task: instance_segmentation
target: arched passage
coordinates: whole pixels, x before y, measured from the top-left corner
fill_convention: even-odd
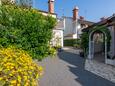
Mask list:
[[[106,33],[103,31],[99,30],[95,30],[91,32],[90,31],[89,38],[89,50],[88,57],[89,59],[93,59],[95,57],[95,53],[98,53],[103,51],[104,53],[104,62],[107,58],[107,40],[106,42],[107,38]],[[96,40],[98,42],[99,41],[103,41],[103,44],[101,44],[101,42],[96,44]]]

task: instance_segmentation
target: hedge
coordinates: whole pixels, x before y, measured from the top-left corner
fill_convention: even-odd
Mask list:
[[[77,44],[77,46],[80,45],[80,39],[67,39],[65,40],[64,41],[64,46],[69,46],[76,47]]]
[[[10,45],[12,45],[18,48],[20,48],[27,51],[33,58],[37,58],[39,60],[43,59],[43,58],[48,56],[49,52],[50,45],[49,44],[52,37],[52,30],[54,27],[56,23],[56,19],[55,19],[50,16],[43,16],[38,10],[30,8],[23,8],[18,6],[12,5],[2,5],[0,8],[0,41],[0,46],[7,47]]]

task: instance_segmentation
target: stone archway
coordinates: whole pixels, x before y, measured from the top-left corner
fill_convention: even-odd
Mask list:
[[[95,48],[94,45],[94,37],[93,37],[96,32],[102,33],[104,38],[104,56],[105,60],[103,61],[106,61],[107,57],[107,40],[106,42],[107,38],[106,33],[104,31],[96,30],[91,32],[90,31],[89,38],[89,48],[88,59],[93,59],[94,57],[95,52],[94,49]]]

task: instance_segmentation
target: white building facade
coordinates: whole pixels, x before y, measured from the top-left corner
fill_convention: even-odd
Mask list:
[[[48,3],[48,9],[49,11],[48,12],[40,10],[38,11],[42,13],[42,15],[46,16],[50,15],[51,16],[57,20],[57,23],[53,30],[53,36],[51,40],[51,42],[50,42],[53,47],[63,47],[63,33],[64,27],[64,23],[63,19],[59,19],[58,20],[57,15],[54,11],[54,4],[55,0],[49,0]]]
[[[55,47],[63,47],[63,33],[64,27],[64,23],[63,19],[58,19],[58,22],[56,26],[53,30],[53,37],[51,41],[52,45]]]
[[[73,10],[73,17],[64,17],[64,27],[65,25],[64,30],[64,39],[79,39],[81,34],[82,34],[82,29],[87,27],[93,24],[93,22],[87,21],[82,17],[79,18],[78,13],[78,9],[79,11],[78,7],[75,7]]]

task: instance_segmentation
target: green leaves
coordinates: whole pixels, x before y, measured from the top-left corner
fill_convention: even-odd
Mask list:
[[[93,32],[99,31],[100,32],[105,33],[105,34],[107,38],[106,40],[104,39],[106,42],[107,40],[107,46],[108,50],[107,48],[108,52],[110,49],[110,45],[111,37],[109,29],[105,26],[101,25],[102,26],[96,26],[91,29],[89,29],[89,32],[83,32],[83,34],[81,36],[81,47],[84,51],[85,49],[85,54],[88,50],[89,36],[90,33]]]
[[[56,20],[53,18],[49,16],[43,16],[40,12],[39,14],[38,10],[32,9],[23,8],[16,6],[12,5],[2,5],[0,9],[1,10],[0,15],[0,29],[1,27],[0,34],[0,45],[4,46],[5,47],[10,45],[14,45],[19,48],[23,49],[29,52],[30,56],[31,54],[33,58],[41,59],[42,58],[45,56],[47,56],[49,51],[49,41],[51,40],[52,36],[52,30],[54,27],[56,23]]]

